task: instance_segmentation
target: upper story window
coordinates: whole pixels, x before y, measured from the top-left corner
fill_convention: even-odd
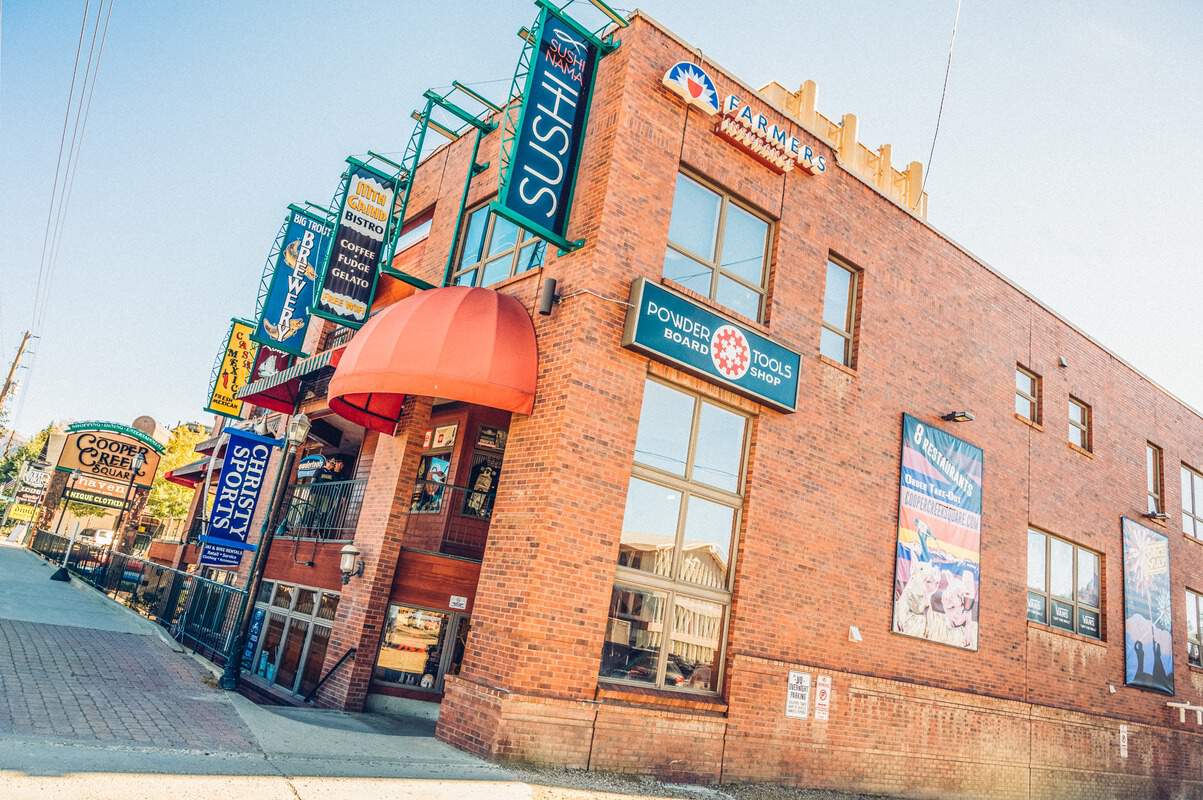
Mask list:
[[[678,173],[663,274],[668,278],[748,318],[759,321],[763,319],[767,281],[770,223],[735,201],[728,195],[715,190],[683,174]]]
[[[857,272],[829,259],[827,266],[820,345],[820,351],[822,355],[846,366],[853,366],[854,357],[853,338],[858,278]]]
[[[450,284],[468,286],[488,286],[510,277],[542,266],[546,243],[508,220],[491,213],[486,203],[467,213],[462,241]]]
[[[431,209],[417,216],[404,224],[395,246],[395,253],[399,254],[410,247],[428,238],[432,227],[434,212],[433,207]]]
[[[1068,403],[1068,439],[1069,443],[1083,450],[1092,451],[1092,409],[1088,404],[1071,396]]]
[[[609,622],[599,675],[606,679],[684,690],[717,691],[720,684],[724,627],[730,604],[731,561],[742,504],[742,483],[747,417],[679,389],[650,380],[646,381],[609,615]]]
[[[1188,659],[1190,664],[1203,667],[1203,650],[1201,650],[1200,627],[1200,614],[1203,610],[1203,598],[1197,593],[1188,589],[1186,593],[1188,645]]]
[[[1161,448],[1147,441],[1146,446],[1147,499],[1147,512],[1151,514],[1159,514],[1164,512],[1163,489],[1163,457]]]
[[[1041,421],[1040,376],[1018,365],[1015,372],[1015,413],[1028,421],[1039,424]]]
[[[1028,586],[1027,619],[1093,638],[1101,638],[1100,556],[1096,553],[1036,530],[1028,530]]]
[[[1203,539],[1203,476],[1183,463],[1181,470],[1181,498],[1183,531],[1193,537]]]

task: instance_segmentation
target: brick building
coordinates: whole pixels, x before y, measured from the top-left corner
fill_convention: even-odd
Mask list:
[[[417,280],[381,279],[369,324],[356,333],[314,324],[307,361],[243,394],[275,412],[305,411],[315,422],[301,465],[340,466],[321,483],[290,475],[290,531],[273,546],[250,665],[255,680],[293,697],[312,693],[326,707],[387,709],[393,696],[441,701],[438,736],[480,755],[707,781],[769,781],[926,797],[1170,797],[1203,793],[1203,727],[1169,703],[1201,704],[1196,590],[1203,589],[1203,481],[1188,465],[1203,465],[1203,418],[927,223],[920,165],[894,170],[887,145],[873,152],[857,142],[854,116],[834,122],[815,111],[815,85],[750,87],[638,12],[599,68],[571,218],[581,249],[559,254],[484,206],[497,193],[500,133],[458,139],[430,154],[417,170],[395,269]],[[904,417],[978,450],[977,529],[948,544],[899,522]],[[1168,538],[1172,646],[1156,638],[1136,676],[1172,677],[1172,695],[1126,682],[1123,517]],[[686,358],[700,318],[733,333],[731,361],[701,369]],[[638,318],[657,297],[669,343],[639,342]],[[353,540],[363,571],[342,583],[337,553]],[[561,297],[548,316],[536,313],[542,281],[554,277]]]

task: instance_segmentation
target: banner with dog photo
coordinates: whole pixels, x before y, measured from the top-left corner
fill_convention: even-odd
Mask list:
[[[893,626],[895,632],[976,651],[978,647],[980,564],[983,453],[981,449],[904,413],[901,462],[899,523],[896,550]]]

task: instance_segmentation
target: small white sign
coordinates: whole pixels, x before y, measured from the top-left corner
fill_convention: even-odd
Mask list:
[[[465,610],[467,607],[467,598],[464,596],[451,595],[450,598],[449,607],[454,610]]]
[[[1128,756],[1128,725],[1119,725],[1119,734],[1120,756],[1126,759]]]
[[[785,716],[790,718],[807,719],[809,712],[809,702],[811,686],[811,677],[810,673],[795,671],[790,671],[788,676],[787,697]]]
[[[815,699],[815,711],[814,716],[816,720],[825,721],[829,719],[829,714],[832,686],[831,676],[821,675],[817,677]]]

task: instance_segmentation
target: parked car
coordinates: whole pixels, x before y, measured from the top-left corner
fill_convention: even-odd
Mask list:
[[[80,533],[78,537],[81,541],[101,547],[111,546],[116,533],[110,529],[103,529],[85,528]]]

